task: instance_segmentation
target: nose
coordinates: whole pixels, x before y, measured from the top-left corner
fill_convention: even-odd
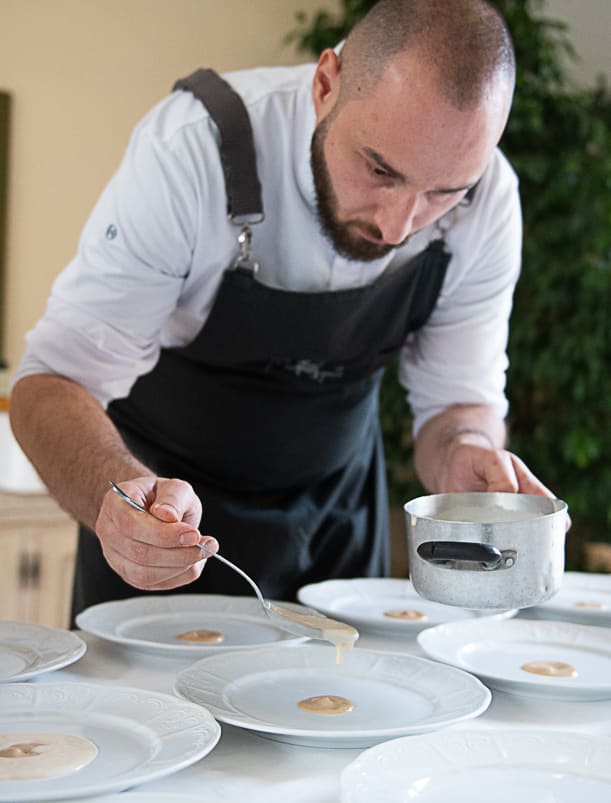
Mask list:
[[[418,196],[416,192],[409,192],[408,194],[402,193],[400,197],[393,193],[390,197],[386,198],[379,206],[375,222],[382,235],[384,242],[389,245],[399,245],[412,233],[414,219],[418,206]]]

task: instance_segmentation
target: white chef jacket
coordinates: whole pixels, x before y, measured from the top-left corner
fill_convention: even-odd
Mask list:
[[[223,272],[237,261],[239,228],[228,219],[225,184],[218,152],[218,132],[205,107],[189,93],[178,90],[157,104],[135,128],[122,162],[102,194],[84,228],[76,255],[54,283],[45,313],[27,337],[27,349],[12,381],[30,374],[51,373],[68,377],[84,386],[102,405],[127,395],[136,378],[154,367],[161,347],[185,345],[200,331],[211,309]],[[496,149],[469,206],[462,205],[442,218],[451,259],[436,308],[423,329],[409,336],[400,355],[400,378],[414,413],[414,432],[430,417],[452,403],[485,403],[506,416],[505,382],[508,323],[521,254],[521,219],[517,178],[501,152]],[[428,226],[386,257],[370,263],[354,262],[336,254],[318,225],[309,146],[316,122],[310,91],[315,65],[309,64],[285,68],[262,68],[223,75],[244,99],[252,124],[266,220],[253,227],[253,252],[259,266],[258,281],[289,291],[329,291],[371,284],[392,262],[404,262],[440,235],[436,223]]]

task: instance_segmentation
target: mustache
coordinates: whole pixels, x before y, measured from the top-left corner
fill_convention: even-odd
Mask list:
[[[351,228],[355,230],[360,234],[374,239],[383,242],[383,235],[379,228],[373,224],[357,219],[349,220],[344,224],[347,228]]]

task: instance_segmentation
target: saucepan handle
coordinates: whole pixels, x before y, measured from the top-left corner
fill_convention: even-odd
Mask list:
[[[435,565],[442,565],[466,563],[471,564],[479,564],[482,569],[492,570],[498,567],[503,559],[503,555],[500,550],[489,544],[475,542],[453,541],[428,541],[420,544],[417,548],[417,553],[423,560]]]

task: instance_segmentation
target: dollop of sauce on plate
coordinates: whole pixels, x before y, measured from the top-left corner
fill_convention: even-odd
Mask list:
[[[354,705],[351,701],[344,697],[335,695],[320,695],[303,699],[297,703],[299,708],[310,713],[322,715],[340,715],[353,710]]]
[[[37,780],[65,776],[80,769],[95,759],[98,753],[98,747],[87,738],[70,734],[19,732],[17,733],[0,733],[0,781],[17,780]]]
[[[607,610],[607,605],[601,602],[595,601],[589,601],[585,600],[583,601],[578,601],[575,603],[575,607],[582,609],[603,610]]]
[[[543,660],[541,661],[533,661],[522,665],[521,669],[527,672],[555,678],[573,678],[577,676],[577,670],[570,664],[564,662]]]
[[[392,610],[384,611],[384,616],[395,619],[398,619],[408,621],[421,621],[427,619],[427,614],[418,610],[408,609],[396,609]]]
[[[177,635],[176,638],[180,640],[196,643],[217,643],[223,641],[224,635],[220,632],[215,630],[201,629],[193,629]]]

